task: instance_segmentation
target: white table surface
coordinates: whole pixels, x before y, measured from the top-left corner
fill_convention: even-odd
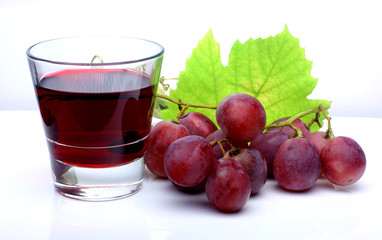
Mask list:
[[[282,190],[275,181],[268,181],[259,194],[251,198],[240,212],[233,214],[225,214],[218,211],[209,203],[204,193],[195,195],[187,195],[176,190],[169,181],[156,178],[146,171],[143,188],[139,193],[128,198],[106,202],[85,202],[64,197],[54,191],[50,170],[48,152],[38,111],[0,111],[0,239],[172,239],[239,239],[347,239],[382,239],[380,217],[382,213],[382,188],[380,184],[382,172],[381,149],[382,119],[332,117],[334,134],[353,137],[364,149],[367,159],[366,172],[360,181],[350,187],[336,187],[322,179],[311,190],[303,193],[293,193]]]

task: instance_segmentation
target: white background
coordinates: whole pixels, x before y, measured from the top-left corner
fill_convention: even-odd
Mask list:
[[[25,54],[26,49],[34,43],[48,39],[67,36],[93,34],[110,35],[126,35],[150,39],[163,45],[166,50],[162,73],[165,77],[177,77],[180,71],[184,70],[186,59],[191,56],[192,50],[210,28],[221,47],[222,62],[226,64],[231,46],[238,39],[243,42],[250,38],[266,37],[280,33],[287,24],[292,35],[300,39],[300,45],[305,48],[307,58],[313,61],[312,76],[320,80],[310,98],[333,100],[331,115],[336,116],[382,117],[382,96],[380,92],[382,88],[382,16],[379,2],[366,0],[358,1],[279,1],[207,0],[200,1],[152,0],[139,1],[121,0],[67,0],[63,1],[53,0],[0,0],[0,110],[36,110],[37,106]]]

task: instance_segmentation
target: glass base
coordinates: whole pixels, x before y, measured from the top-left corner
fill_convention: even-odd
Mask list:
[[[102,168],[88,168],[69,165],[53,158],[53,179],[56,190],[63,195],[75,199],[87,201],[106,201],[124,198],[132,195],[138,192],[142,187],[144,167],[143,157],[128,164],[116,167]],[[58,168],[61,171],[57,171]]]

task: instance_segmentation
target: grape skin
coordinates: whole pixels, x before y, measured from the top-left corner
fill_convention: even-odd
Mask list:
[[[148,145],[145,156],[144,160],[147,167],[150,171],[160,177],[166,178],[167,176],[164,167],[164,156],[166,151],[171,143],[180,138],[189,135],[189,133],[186,127],[182,125],[174,123],[170,121],[161,121],[154,126],[151,130],[148,139]]]
[[[317,148],[320,155],[321,157],[321,153],[323,148],[327,143],[330,139],[324,137],[326,133],[322,131],[317,131],[312,133],[306,138],[309,140],[314,144],[315,144]],[[322,178],[324,178],[323,172],[321,167],[321,171],[320,176]]]
[[[256,149],[260,151],[267,163],[267,177],[270,178],[274,178],[273,165],[274,159],[278,149],[281,145],[283,143],[289,139],[288,135],[282,132],[276,131],[271,131],[269,132],[265,132],[259,135],[256,139],[251,142],[250,147]]]
[[[216,126],[209,118],[202,114],[197,112],[189,112],[186,116],[179,119],[179,122],[187,128],[189,132],[189,135],[196,135],[204,137],[206,137],[213,132],[217,130]]]
[[[265,111],[261,103],[255,98],[249,95],[238,93],[232,94],[224,98],[218,105],[216,112],[216,119],[218,124],[234,145],[239,146],[248,146],[248,142],[254,140],[264,129],[266,121],[266,116]]]
[[[356,182],[362,177],[366,168],[366,158],[364,153],[362,149],[358,143],[354,140],[348,137],[339,136],[332,139],[328,142],[322,150],[321,154],[321,158],[323,167],[323,172],[327,179],[332,183],[341,186],[347,186]]]
[[[326,132],[321,131],[317,131],[312,133],[308,136],[306,138],[315,144],[320,154],[325,145],[326,145],[329,140],[329,139],[324,137],[325,133]]]
[[[286,141],[280,146],[276,154],[273,165],[275,178],[280,185],[282,187],[288,190],[295,191],[303,191],[312,187],[317,180],[320,174],[321,168],[320,156],[316,146],[309,140],[301,138],[294,138]]]
[[[164,168],[170,181],[181,187],[194,187],[201,183],[207,177],[215,159],[212,147],[206,139],[200,136],[191,135],[175,140],[168,148],[164,157]]]
[[[215,131],[206,137],[206,140],[210,142],[210,143],[212,142],[221,140],[227,137],[221,129]],[[223,157],[223,152],[219,144],[215,144],[217,145],[213,146],[213,150],[215,155],[215,160],[219,159]],[[225,153],[226,152],[230,149],[230,147],[227,142],[223,141],[221,144]]]
[[[305,127],[305,123],[300,119],[296,119],[292,124],[296,127],[300,129],[304,138],[307,138],[310,134],[311,133],[310,130]],[[286,134],[290,136],[290,135],[294,135],[296,132],[295,130],[288,126],[282,126],[284,127],[271,128],[266,131],[278,131]],[[271,124],[278,123],[288,120],[290,117],[286,117],[276,120]]]
[[[228,156],[231,157],[240,163],[243,168],[248,175],[251,185],[251,195],[256,195],[265,184],[267,179],[267,164],[261,153],[257,150],[253,148],[241,148],[234,151],[230,151]]]
[[[219,210],[225,212],[235,212],[241,209],[245,205],[248,200],[250,196],[251,191],[251,187],[249,178],[245,171],[242,167],[239,162],[229,157],[224,157],[216,161],[207,180],[205,189],[208,200]]]

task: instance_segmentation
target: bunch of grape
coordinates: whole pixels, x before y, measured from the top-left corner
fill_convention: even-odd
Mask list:
[[[299,138],[295,137],[295,130],[288,126],[280,128],[269,128],[255,139],[251,143],[250,147],[258,149],[263,155],[267,162],[268,172],[268,178],[275,178],[280,185],[284,188],[291,191],[303,191],[311,188],[320,176],[324,177],[333,184],[341,186],[347,186],[356,182],[363,176],[366,166],[366,157],[360,145],[354,140],[348,137],[339,136],[330,138],[329,133],[324,131],[310,132],[303,121],[298,119],[292,123],[296,127],[301,130],[303,138]],[[285,121],[289,118],[278,119],[275,123]]]
[[[220,129],[209,119],[201,113],[193,112],[180,116],[178,121],[161,121],[152,128],[148,140],[148,146],[145,158],[146,165],[149,170],[160,177],[168,178],[176,188],[184,192],[193,193],[205,192],[208,200],[218,209],[224,212],[234,212],[240,210],[246,203],[250,197],[257,194],[266,183],[267,178],[274,178],[283,188],[293,191],[302,191],[308,189],[314,185],[322,172],[328,180],[337,185],[348,185],[357,181],[363,174],[366,164],[365,156],[359,145],[352,139],[345,137],[327,138],[325,132],[319,132],[311,133],[299,118],[292,124],[301,130],[303,137],[295,137],[296,130],[288,126],[265,129],[266,119],[265,111],[261,103],[253,97],[245,94],[236,93],[228,96],[221,101],[216,110],[216,119]],[[289,118],[284,118],[275,122],[283,122]]]

